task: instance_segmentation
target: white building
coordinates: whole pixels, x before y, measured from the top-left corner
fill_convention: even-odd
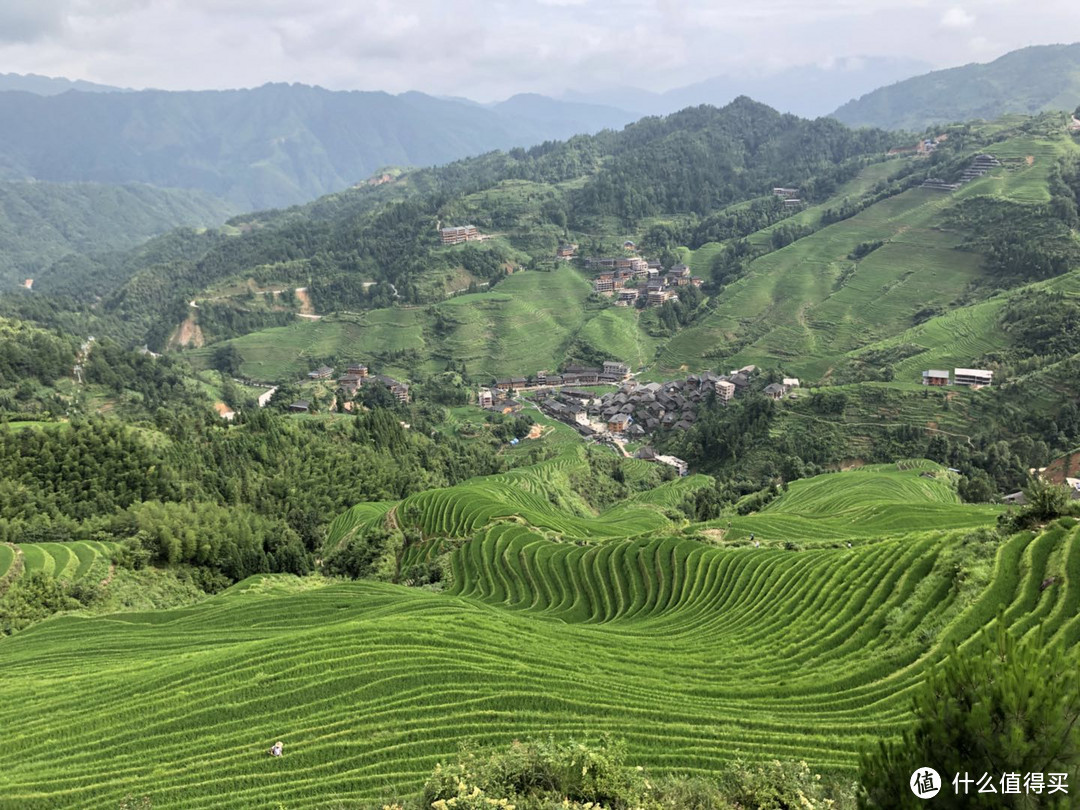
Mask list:
[[[988,370],[978,369],[955,368],[953,379],[955,385],[976,386],[989,386],[992,382],[993,372]]]
[[[666,455],[657,455],[655,459],[657,462],[662,463],[675,468],[681,477],[688,475],[688,463],[674,456]]]

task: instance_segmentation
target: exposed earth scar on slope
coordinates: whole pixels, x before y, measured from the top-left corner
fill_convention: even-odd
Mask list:
[[[190,346],[201,348],[205,343],[205,338],[201,329],[195,319],[195,313],[191,312],[178,327],[170,343],[173,346],[182,348]],[[195,302],[191,302],[191,309],[197,309]]]
[[[299,287],[294,290],[295,295],[300,304],[300,310],[297,316],[314,320],[321,319],[322,316],[315,313],[314,307],[309,293],[306,287]]]

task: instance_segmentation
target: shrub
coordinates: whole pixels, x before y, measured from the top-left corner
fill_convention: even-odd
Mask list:
[[[402,804],[376,805],[397,810],[490,810],[495,807],[510,810],[787,810],[847,810],[854,807],[854,793],[824,781],[804,762],[732,763],[713,779],[669,775],[655,780],[642,767],[627,765],[625,745],[605,737],[594,743],[553,739],[513,743],[506,749],[464,749],[455,764],[437,766],[418,799]]]

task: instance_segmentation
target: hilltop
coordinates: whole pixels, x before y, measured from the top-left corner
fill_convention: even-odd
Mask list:
[[[831,116],[851,126],[868,126],[894,130],[922,131],[931,125],[975,119],[993,120],[1010,113],[1033,114],[1045,111],[1073,111],[1080,102],[1080,42],[1068,45],[1033,46],[1010,52],[989,63],[977,63],[928,73],[879,88],[839,107]]]
[[[366,183],[301,206],[234,217],[219,227],[177,229],[124,253],[76,255],[42,269],[36,289],[3,296],[0,323],[0,635],[1,721],[0,808],[114,808],[123,800],[179,808],[384,806],[410,793],[461,745],[611,734],[648,773],[709,777],[730,761],[807,763],[832,782],[851,784],[861,753],[910,729],[909,698],[954,649],[977,653],[987,627],[1047,639],[1072,652],[1080,639],[1080,513],[1067,492],[1028,482],[1028,472],[1080,445],[1075,379],[1080,367],[1080,146],[1061,113],[948,126],[915,138],[786,116],[743,97],[721,109],[701,107],[596,135],[482,155],[433,169],[382,169]],[[609,360],[626,363],[587,392],[561,392],[590,417],[655,411],[664,423],[648,437],[593,446],[537,391],[473,405],[495,375],[519,382]],[[922,370],[962,367],[993,371],[990,386],[923,385]],[[637,306],[615,305],[615,274],[623,292],[653,270],[657,287]],[[1004,507],[1000,496],[1026,486],[1031,506]],[[284,758],[264,755],[273,740],[285,741]],[[634,385],[652,397],[617,398]]]

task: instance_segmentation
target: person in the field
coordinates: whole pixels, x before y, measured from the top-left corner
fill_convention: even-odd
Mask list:
[[[269,756],[280,757],[283,755],[283,744],[280,740],[274,744],[274,745],[268,752]]]

